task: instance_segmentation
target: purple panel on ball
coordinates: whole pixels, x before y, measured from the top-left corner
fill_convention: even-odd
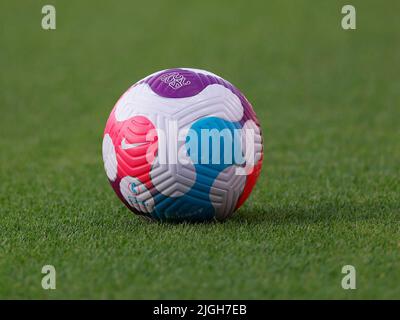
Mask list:
[[[160,96],[168,98],[184,98],[193,96],[201,92],[208,85],[203,83],[202,83],[197,73],[188,70],[178,69],[169,69],[155,75],[145,80],[145,81],[151,88],[154,92]]]

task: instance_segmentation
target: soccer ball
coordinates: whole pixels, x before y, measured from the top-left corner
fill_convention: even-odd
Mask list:
[[[251,104],[237,88],[217,75],[203,70],[184,68],[177,68],[157,72],[132,85],[119,99],[111,112],[104,131],[102,150],[105,171],[112,187],[117,195],[128,208],[138,215],[162,221],[191,221],[224,220],[229,217],[243,204],[250,194],[260,173],[263,159],[263,149],[260,125]]]

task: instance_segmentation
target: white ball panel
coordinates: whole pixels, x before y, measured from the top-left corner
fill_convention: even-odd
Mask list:
[[[245,122],[241,131],[242,133],[242,146],[245,157],[246,163],[250,165],[254,165],[261,159],[263,149],[261,133],[260,129],[257,125],[253,120],[249,120]],[[247,143],[254,141],[253,153],[247,152],[248,147]],[[253,161],[255,163],[250,163]],[[250,134],[252,131],[252,135]],[[253,159],[250,158],[253,157]]]
[[[154,200],[150,192],[143,183],[136,178],[129,176],[127,176],[121,179],[120,185],[120,189],[121,193],[125,199],[130,205],[136,209],[141,212],[145,212],[149,213],[153,211],[154,205]]]
[[[240,175],[235,175],[236,166],[229,166],[218,175],[215,180],[210,190],[210,198],[213,206],[216,212],[216,218],[222,220],[228,217],[234,210],[238,200],[243,191],[245,184],[246,180],[246,176]]]
[[[217,84],[208,85],[205,89],[195,96],[183,98],[168,98],[162,97],[153,92],[149,85],[145,83],[141,83],[128,89],[116,104],[115,115],[117,121],[124,121],[135,115],[160,114],[181,120],[185,123],[185,120],[194,120],[203,117],[220,117],[223,119],[231,121],[239,121],[243,115],[243,107],[238,97],[228,89],[221,85]]]
[[[190,158],[187,154],[185,145],[185,141],[178,141],[175,146],[178,136],[173,134],[168,136],[169,139],[165,139],[159,135],[159,140],[158,155],[150,173],[153,184],[158,191],[166,196],[174,197],[178,197],[188,192],[195,182],[196,178],[195,168]],[[174,139],[170,137],[174,135]]]
[[[103,158],[104,166],[107,176],[111,181],[115,181],[115,180],[117,176],[117,161],[114,144],[113,143],[111,138],[109,134],[105,134],[103,139],[102,148],[102,154]]]

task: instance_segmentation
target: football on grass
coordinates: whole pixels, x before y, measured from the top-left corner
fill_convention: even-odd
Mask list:
[[[263,159],[263,141],[259,122],[251,105],[242,93],[230,83],[217,75],[203,70],[184,68],[176,68],[157,72],[133,84],[120,98],[112,110],[104,131],[102,150],[105,171],[112,187],[117,195],[128,208],[138,215],[162,221],[193,221],[224,220],[232,215],[248,198],[259,176]]]

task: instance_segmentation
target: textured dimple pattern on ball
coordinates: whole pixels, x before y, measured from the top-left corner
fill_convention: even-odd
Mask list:
[[[116,158],[116,176],[107,172],[111,184],[120,199],[135,213],[152,217],[161,220],[169,220],[180,221],[184,220],[199,221],[214,219],[225,220],[243,203],[250,193],[260,172],[262,163],[262,139],[258,121],[249,102],[233,85],[221,78],[206,71],[190,69],[169,69],[154,74],[135,84],[124,93],[115,106],[106,125],[105,134],[108,145],[106,149],[111,150],[108,142],[112,142]],[[258,162],[253,166],[239,164],[233,159],[227,164],[201,164],[195,163],[187,142],[186,132],[190,129],[199,130],[203,129],[230,130],[241,129],[248,127],[256,128],[254,157]],[[160,163],[160,159],[170,159],[178,154],[186,160],[184,164],[177,162],[165,164]],[[146,134],[153,129],[162,130],[165,134],[155,134],[152,141],[146,141]],[[231,142],[242,147],[244,156],[246,147],[242,137]],[[248,175],[237,175],[234,171],[239,168],[245,169]],[[175,146],[176,134],[184,132],[183,137]],[[150,161],[145,157],[149,150],[152,156]]]

